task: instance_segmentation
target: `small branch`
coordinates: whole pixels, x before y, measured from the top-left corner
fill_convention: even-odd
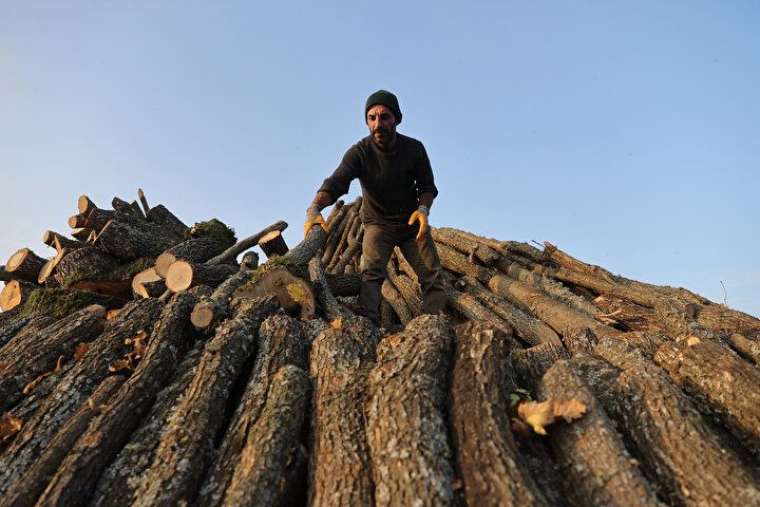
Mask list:
[[[148,204],[147,200],[143,191],[141,188],[138,188],[138,197],[140,201],[144,211],[145,215],[147,216],[150,210],[150,206]]]
[[[206,262],[208,264],[213,265],[232,261],[241,253],[258,244],[259,240],[265,235],[273,231],[284,231],[289,225],[283,221],[278,221],[259,232],[251,236],[240,241],[236,244],[229,248],[219,255]]]

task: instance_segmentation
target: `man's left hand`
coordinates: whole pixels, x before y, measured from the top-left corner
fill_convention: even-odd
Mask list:
[[[428,230],[428,216],[426,210],[421,206],[418,210],[414,211],[409,218],[408,225],[412,225],[416,222],[419,222],[419,231],[416,237],[416,241],[419,242],[423,240]]]

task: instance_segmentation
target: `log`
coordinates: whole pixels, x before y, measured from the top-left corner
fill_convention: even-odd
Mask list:
[[[412,279],[407,276],[399,274],[393,262],[389,261],[386,268],[387,280],[391,282],[401,295],[407,306],[414,317],[419,316],[421,312],[422,301],[419,292],[419,285]]]
[[[250,434],[262,414],[275,373],[286,365],[294,365],[303,370],[308,365],[308,345],[304,338],[302,328],[298,321],[285,315],[273,315],[263,322],[259,330],[259,344],[256,358],[250,378],[230,424],[219,447],[216,457],[201,491],[197,504],[209,507],[221,505],[235,471],[234,463],[238,463]]]
[[[668,378],[665,372],[644,357],[641,352],[619,340],[602,336],[593,353],[605,361],[599,361],[582,354],[574,356],[573,361],[582,377],[609,414],[616,420],[628,441],[632,442],[637,457],[641,462],[648,478],[657,483],[659,496],[671,504],[686,505],[750,505],[760,502],[760,492],[753,477],[732,451],[721,446],[715,434],[709,430],[691,402]]]
[[[452,505],[456,502],[452,486],[454,478],[451,449],[447,436],[446,409],[449,365],[454,341],[451,330],[445,317],[425,315],[412,320],[403,332],[387,337],[380,342],[377,352],[377,363],[370,373],[368,380],[368,396],[366,404],[367,438],[371,452],[376,505],[418,504],[437,505]]]
[[[11,280],[10,282],[6,282],[5,285],[0,293],[0,308],[4,311],[8,311],[26,303],[29,299],[31,295],[39,286],[20,280]]]
[[[73,229],[84,228],[87,219],[87,215],[81,214],[73,215],[66,221],[69,227]]]
[[[258,298],[272,295],[276,296],[285,311],[292,316],[299,316],[304,319],[309,319],[314,316],[316,308],[316,301],[313,289],[309,283],[302,279],[293,275],[285,266],[279,265],[265,264],[257,270],[250,282],[241,286],[232,293],[232,299],[245,298]]]
[[[344,200],[338,200],[334,205],[331,211],[326,220],[326,225],[329,231],[331,226],[334,222],[337,215],[344,205]]]
[[[281,479],[287,476],[286,469],[300,449],[298,437],[304,419],[311,387],[308,375],[305,371],[295,366],[287,365],[280,369],[273,377],[266,403],[258,420],[251,429],[222,504],[230,506],[259,506],[266,507],[279,504],[299,486]]]
[[[202,237],[191,239],[178,244],[168,249],[156,258],[155,265],[155,272],[161,277],[166,278],[169,267],[175,262],[179,260],[185,260],[192,263],[203,263],[225,250],[226,246],[225,244],[212,237]]]
[[[349,244],[345,251],[341,255],[333,269],[337,273],[343,273],[345,269],[358,253],[360,254],[362,247],[362,239],[363,233],[360,232],[356,239],[349,239]]]
[[[186,239],[190,228],[186,225],[162,204],[158,204],[150,209],[149,213],[145,215],[149,222],[158,225],[169,234],[170,234],[176,238]],[[137,206],[137,210],[140,211],[140,206]]]
[[[16,251],[6,262],[5,269],[15,279],[22,280],[36,284],[39,273],[46,260],[38,256],[30,248],[23,248]]]
[[[284,231],[289,225],[283,221],[278,221],[259,232],[240,241],[233,245],[220,254],[207,261],[207,264],[216,264],[233,262],[239,254],[258,244],[259,240],[266,234],[275,230]]]
[[[289,249],[280,231],[276,230],[268,233],[259,240],[258,245],[268,258],[275,256],[281,256],[286,254]]]
[[[491,277],[492,271],[488,269],[470,262],[467,257],[450,247],[440,243],[436,243],[436,247],[443,267],[458,274],[474,278],[486,284]]]
[[[142,207],[143,212],[147,217],[150,212],[150,208],[151,209],[149,205],[145,195],[142,189],[138,187],[138,198]]]
[[[509,344],[506,335],[486,325],[479,323],[467,323],[456,328],[457,342],[451,390],[453,436],[458,455],[458,462],[464,486],[464,497],[468,505],[546,505],[546,501],[529,474],[526,466],[523,462],[510,430],[509,411],[509,400],[504,396],[508,382],[508,364]]]
[[[214,265],[199,264],[182,260],[173,262],[167,272],[165,282],[167,289],[173,292],[180,292],[188,289],[196,285],[206,285],[210,287],[216,287],[222,283],[229,277],[239,270],[236,266],[226,264]]]
[[[325,244],[323,254],[321,258],[323,265],[327,265],[332,258],[343,231],[343,229],[346,225],[346,218],[351,207],[350,205],[348,206],[342,206],[333,216],[334,208],[330,215],[333,218],[329,219],[328,232],[328,237]]]
[[[235,291],[249,281],[252,273],[251,264],[241,262],[240,268],[237,272],[226,279],[223,283],[219,285],[209,297],[201,299],[196,305],[191,314],[191,321],[196,329],[208,332],[212,331],[218,324],[229,316],[229,299]]]
[[[742,312],[727,307],[721,304],[706,304],[700,307],[696,320],[698,325],[715,332],[740,333],[747,337],[751,337],[756,340],[760,340],[760,319]]]
[[[23,334],[12,339],[0,351],[0,364],[4,364],[0,378],[0,413],[9,410],[21,399],[24,387],[42,373],[53,370],[59,357],[63,356],[67,361],[71,359],[75,347],[78,343],[90,341],[103,331],[105,323],[105,308],[98,305],[91,305],[47,327],[32,341]]]
[[[4,265],[0,265],[0,281],[5,282],[12,280],[12,278],[11,274],[6,271]]]
[[[757,389],[760,384],[760,371],[740,358],[728,348],[719,343],[706,341],[691,342],[683,340],[679,342],[669,342],[662,344],[654,356],[655,362],[666,370],[670,375],[692,398],[703,412],[719,419],[726,428],[739,439],[744,447],[751,450],[755,455],[760,455],[760,394]]]
[[[162,386],[166,384],[184,355],[191,347],[195,338],[195,332],[189,322],[189,314],[197,299],[193,294],[183,293],[174,296],[164,308],[151,333],[151,337],[144,355],[133,374],[114,395],[106,410],[91,422],[63,461],[38,501],[38,505],[85,505],[95,487],[100,473],[117,455],[149,410]]]
[[[95,304],[103,306],[107,309],[114,309],[123,306],[125,301],[120,298],[81,290],[67,289],[42,289],[38,288],[31,293],[28,300],[24,305],[23,314],[43,313],[56,318],[61,318],[90,305]]]
[[[356,223],[360,222],[359,211],[360,207],[360,203],[355,202],[350,205],[345,220],[345,225],[342,230],[341,235],[337,243],[332,257],[326,265],[329,269],[336,263],[348,240],[349,235],[353,229]],[[357,198],[358,201],[361,198]]]
[[[263,318],[260,313],[267,303],[262,301],[219,326],[213,339],[207,343],[194,378],[168,424],[167,430],[156,449],[154,461],[144,475],[135,495],[135,507],[151,505],[176,505],[181,502],[192,503],[197,495],[201,481],[212,458],[211,452],[214,439],[223,422],[219,415],[223,410],[233,384],[255,347],[255,333]]]
[[[756,365],[760,366],[760,342],[748,339],[743,335],[736,333],[732,333],[728,339],[729,344],[741,355],[751,361]]]
[[[103,333],[91,343],[88,351],[61,379],[30,420],[24,421],[24,425],[10,445],[0,457],[0,498],[10,486],[24,475],[24,471],[31,465],[49,444],[60,429],[74,412],[80,407],[108,374],[108,366],[127,351],[124,340],[133,337],[139,332],[149,329],[160,312],[161,304],[156,298],[132,302],[125,305],[114,319],[108,322]]]
[[[510,358],[511,364],[515,372],[525,385],[529,386],[533,392],[543,376],[552,366],[556,361],[571,357],[562,344],[544,343],[527,349],[518,349],[513,352]]]
[[[303,241],[297,245],[286,254],[280,258],[281,262],[288,265],[305,265],[324,245],[327,235],[324,229],[320,226],[314,226]]]
[[[25,340],[27,336],[35,334],[39,332],[49,325],[55,322],[55,318],[42,314],[33,314],[27,315],[20,312],[21,308],[18,307],[9,311],[0,313],[0,351],[8,343],[18,337],[18,341]]]
[[[86,243],[92,231],[88,229],[84,228],[79,228],[72,231],[70,235],[82,243]]]
[[[92,246],[87,246],[70,252],[63,257],[56,267],[54,276],[58,284],[62,287],[67,288],[77,282],[85,280],[92,281],[109,279],[112,272],[118,268],[118,262],[115,258]]]
[[[154,267],[151,267],[136,274],[131,281],[131,285],[133,293],[144,298],[153,297],[157,297],[152,294],[153,282],[163,282],[162,277],[157,274]]]
[[[248,251],[241,257],[240,262],[240,267],[244,269],[253,270],[257,269],[259,264],[259,257],[257,253],[253,251]]]
[[[146,218],[136,200],[130,203],[121,199],[117,197],[114,197],[111,204],[113,209],[118,212],[129,215],[137,219],[144,220]]]
[[[474,278],[465,276],[456,281],[455,286],[465,291],[475,297],[485,306],[515,329],[518,336],[531,345],[537,345],[543,343],[562,343],[556,332],[540,320],[528,315],[505,299],[498,296],[489,291],[479,282]]]
[[[98,234],[109,221],[114,218],[115,211],[109,210],[105,210],[95,207],[89,211],[83,224],[74,226],[71,228],[80,227],[85,227],[90,229]]]
[[[462,236],[458,234],[454,233],[452,229],[443,229],[432,227],[430,229],[434,241],[455,249],[469,257],[471,261],[476,258],[483,266],[490,267],[497,263],[501,257],[497,251],[487,245]]]
[[[181,241],[165,224],[157,224],[138,219],[133,216],[121,213],[117,213],[114,218],[101,230],[94,244],[103,251],[123,260],[132,260],[142,257],[156,257],[167,249]]]
[[[73,250],[86,246],[83,242],[70,239],[56,232],[48,230],[43,233],[42,242],[60,252],[64,249]]]
[[[58,251],[56,255],[47,261],[43,266],[39,272],[37,282],[41,285],[52,287],[56,287],[60,285],[55,279],[51,277],[58,265],[67,254],[71,251],[65,248]]]
[[[159,392],[150,411],[111,464],[103,472],[94,491],[90,505],[98,507],[118,507],[124,505],[131,505],[135,500],[134,496],[141,476],[153,461],[155,449],[164,433],[168,421],[194,375],[202,350],[202,346],[197,342],[195,348],[188,353],[178,367],[170,383]]]
[[[320,256],[316,255],[310,259],[308,264],[309,278],[312,283],[314,290],[314,294],[319,303],[326,318],[331,321],[335,319],[347,315],[330,290],[326,280],[325,273],[321,261]]]
[[[518,255],[534,262],[540,262],[544,258],[541,251],[527,243],[512,241],[501,241],[481,236],[468,232],[457,229],[441,227],[443,228],[435,228],[440,232],[446,234],[459,236],[461,240],[479,243],[488,246],[502,255],[510,255],[508,254]]]
[[[345,274],[325,273],[325,278],[330,291],[337,297],[346,297],[355,296],[359,294],[361,282],[361,276],[357,274]],[[306,279],[309,279],[308,266],[288,264],[286,267],[294,276]]]
[[[309,505],[334,505],[373,506],[373,484],[369,450],[365,433],[365,417],[363,407],[368,375],[373,363],[378,336],[376,328],[363,318],[349,317],[322,332],[313,343],[310,358],[310,370],[314,385],[312,403],[312,448],[310,452],[309,477]]]
[[[124,381],[124,377],[117,375],[105,378],[93,393],[66,422],[50,444],[23,477],[13,485],[0,501],[1,507],[31,507],[35,505],[54,505],[49,496],[49,491],[53,484],[47,485],[51,477],[57,477],[56,471],[78,438],[87,428],[89,423],[108,402]],[[72,492],[75,497],[75,501],[70,503],[62,503],[58,505],[83,505],[82,491]]]
[[[558,333],[563,336],[573,335],[585,328],[591,329],[598,336],[621,336],[621,332],[567,306],[562,303],[525,283],[514,280],[503,275],[496,274],[487,282],[491,291],[528,311],[548,325]]]
[[[661,506],[650,486],[627,451],[621,437],[597,400],[567,360],[558,360],[545,374],[538,387],[539,398],[561,401],[574,399],[586,405],[586,414],[569,424],[558,423],[550,426],[548,437],[554,455],[559,465],[565,484],[565,489],[574,505],[605,506]]]
[[[396,288],[389,280],[385,280],[381,288],[381,293],[384,298],[390,305],[403,325],[406,325],[413,317],[412,313],[400,293]]]
[[[98,207],[91,201],[87,195],[80,195],[77,201],[77,206],[79,214],[86,216],[91,210]]]

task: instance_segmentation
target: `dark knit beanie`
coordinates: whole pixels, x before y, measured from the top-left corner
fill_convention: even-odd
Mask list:
[[[384,105],[392,111],[396,119],[397,124],[401,123],[402,115],[397,97],[391,92],[384,90],[378,90],[378,91],[369,96],[366,102],[365,109],[365,123],[367,112],[373,105]]]

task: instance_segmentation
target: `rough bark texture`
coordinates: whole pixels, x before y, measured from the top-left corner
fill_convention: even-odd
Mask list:
[[[22,248],[11,255],[6,264],[5,268],[8,273],[11,273],[14,279],[22,280],[37,284],[38,275],[46,260],[38,256],[30,248]]]
[[[10,311],[0,313],[0,350],[3,350],[6,344],[18,336],[19,341],[24,340],[56,321],[56,319],[47,315],[37,313],[29,315],[21,314],[20,307]]]
[[[500,505],[504,506],[547,505],[545,500],[530,476],[519,454],[510,429],[509,412],[509,403],[505,396],[504,386],[507,382],[507,373],[509,344],[505,335],[483,324],[467,323],[456,328],[457,344],[452,383],[452,423],[454,438],[458,452],[458,463],[464,485],[464,496],[468,505]]]
[[[96,207],[92,209],[86,214],[86,218],[83,224],[74,227],[85,227],[90,229],[97,233],[99,233],[109,220],[110,221],[114,216],[114,211],[110,210],[104,210]]]
[[[221,253],[225,250],[226,245],[215,238],[211,237],[202,237],[198,238],[193,238],[178,244],[168,249],[156,258],[155,267],[156,273],[161,277],[166,278],[168,270],[172,263],[178,260],[184,260],[194,263],[202,263]]]
[[[22,313],[27,315],[36,314],[44,314],[57,318],[61,318],[92,304],[97,304],[109,309],[122,307],[126,303],[123,299],[87,291],[68,289],[55,289],[37,289],[32,292],[24,306]]]
[[[310,361],[310,369],[314,384],[312,404],[312,447],[310,452],[309,483],[309,504],[317,506],[337,505],[354,506],[373,506],[373,487],[369,451],[365,430],[365,420],[363,406],[369,371],[373,364],[378,336],[374,327],[365,318],[353,317],[342,320],[339,326],[330,327],[317,337],[312,346]]]
[[[615,366],[578,354],[573,359],[584,379],[609,414],[616,420],[635,449],[636,457],[642,463],[646,476],[659,486],[658,493],[670,503],[678,505],[750,505],[760,503],[760,496],[755,479],[733,452],[721,446],[715,435],[709,430],[692,404],[668,378],[665,372],[645,358],[640,352],[621,341],[609,338],[601,338],[593,352]]]
[[[455,249],[464,254],[469,256],[471,260],[474,258],[485,266],[492,266],[500,259],[501,255],[488,245],[477,242],[473,242],[471,239],[456,233],[450,229],[431,228],[431,233],[434,241]]]
[[[549,441],[561,470],[566,492],[576,505],[603,506],[651,506],[660,505],[648,483],[625,448],[622,438],[617,432],[614,425],[589,389],[566,360],[558,360],[548,371],[540,382],[538,392],[540,399],[550,399],[562,401],[574,399],[586,405],[586,412],[580,419],[568,424],[560,422],[549,427]]]
[[[391,306],[401,322],[404,325],[411,321],[413,317],[411,311],[398,290],[396,288],[389,280],[385,280],[381,288],[381,292],[383,297]]]
[[[48,230],[43,234],[42,242],[51,247],[59,251],[65,248],[70,250],[74,250],[85,246],[85,244],[79,241],[70,239],[54,231]]]
[[[515,372],[523,381],[527,385],[534,389],[543,376],[555,362],[561,359],[569,357],[568,351],[561,345],[556,345],[552,343],[547,343],[524,349],[518,349],[513,351],[510,358]]]
[[[283,476],[287,476],[286,469],[299,451],[299,433],[303,422],[311,387],[308,375],[304,370],[292,365],[286,365],[273,376],[264,407],[255,425],[251,428],[224,499],[223,506],[256,506],[267,507],[279,504],[297,485],[282,481]]]
[[[255,336],[261,317],[257,312],[259,306],[254,305],[247,312],[243,312],[219,326],[213,339],[208,342],[195,375],[180,404],[169,422],[167,431],[159,443],[151,468],[147,470],[137,491],[135,505],[158,505],[173,506],[180,502],[193,502],[199,489],[201,480],[210,462],[214,435],[221,426],[222,421],[219,415],[223,409],[233,383],[247,358],[251,355],[255,346]]]
[[[207,261],[207,264],[216,264],[233,262],[237,256],[257,244],[261,237],[274,230],[283,231],[289,226],[285,221],[278,221],[259,232],[240,241],[230,247],[220,254]]]
[[[740,358],[724,346],[718,343],[705,341],[689,344],[687,340],[677,342],[664,343],[654,356],[654,360],[667,371],[670,375],[697,403],[703,412],[719,417],[723,425],[741,440],[742,444],[756,454],[760,454],[760,384],[760,371]]]
[[[168,234],[180,239],[186,238],[189,228],[163,205],[159,204],[151,208],[146,217],[148,221],[159,226]],[[141,213],[139,206],[136,206],[138,213]]]
[[[100,334],[105,325],[105,307],[93,305],[71,315],[47,327],[39,333],[35,340],[28,339],[28,335],[23,334],[16,339],[11,340],[0,351],[0,369],[0,413],[9,409],[21,399],[24,387],[42,373],[53,370],[59,357],[63,356],[66,361],[70,361],[75,347],[82,342],[88,342]]]
[[[182,240],[164,226],[138,219],[134,216],[118,213],[103,229],[97,237],[94,245],[112,256],[125,260],[133,260],[142,257],[157,257],[164,251]]]
[[[209,506],[218,506],[222,501],[235,469],[229,464],[238,462],[247,439],[262,413],[274,374],[281,368],[287,365],[293,365],[303,370],[307,367],[308,344],[304,338],[300,323],[294,319],[285,315],[273,315],[265,320],[260,326],[257,356],[248,384],[220,446],[208,477],[201,491],[199,504]]]
[[[110,273],[117,269],[118,263],[115,258],[92,246],[87,246],[70,252],[61,259],[56,268],[54,276],[59,285],[65,288],[70,286],[75,283],[84,280],[102,280],[110,278]]]
[[[403,332],[383,339],[377,349],[377,364],[370,374],[366,407],[367,421],[367,437],[371,451],[376,505],[454,505],[452,454],[447,432],[446,405],[453,336],[446,317],[424,315],[411,321]]]
[[[232,299],[245,298],[253,298],[264,297],[268,295],[275,295],[283,307],[290,315],[310,318],[315,314],[316,302],[312,286],[306,281],[293,275],[285,266],[268,263],[260,267],[252,276],[250,282],[236,289],[232,295]]]
[[[302,265],[307,264],[310,259],[322,248],[326,240],[327,234],[321,226],[314,226],[303,241],[297,245],[281,258],[283,263],[287,264]]]
[[[246,265],[241,263],[240,269],[218,286],[210,296],[201,299],[196,305],[191,315],[191,320],[193,324],[197,329],[209,332],[213,330],[218,324],[229,316],[229,299],[236,290],[250,280],[252,271]]]

